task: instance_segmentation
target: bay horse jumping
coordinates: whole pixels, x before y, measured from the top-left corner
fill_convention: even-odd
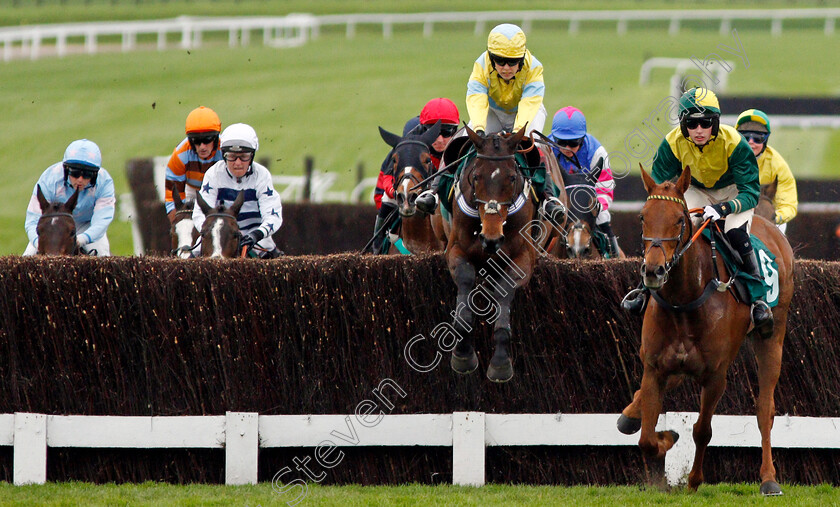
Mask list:
[[[703,459],[712,434],[711,418],[726,386],[727,371],[749,332],[757,361],[759,388],[757,403],[757,422],[761,434],[762,462],[760,470],[761,492],[766,495],[781,494],[772,459],[770,434],[775,414],[774,392],[779,376],[789,307],[793,292],[793,253],[784,235],[771,223],[760,217],[753,217],[751,230],[775,255],[778,269],[776,273],[768,262],[763,262],[768,284],[778,292],[778,303],[773,312],[775,326],[771,337],[763,340],[751,330],[751,305],[738,302],[730,291],[707,290],[716,286],[717,273],[726,273],[721,256],[717,255],[717,271],[714,266],[710,244],[704,240],[693,241],[696,236],[690,214],[701,210],[687,210],[684,195],[690,184],[690,169],[686,167],[677,181],[658,184],[642,169],[642,177],[648,196],[641,213],[644,256],[641,271],[644,283],[654,296],[645,311],[642,329],[640,356],[644,367],[640,388],[619,419],[618,429],[630,435],[641,429],[639,444],[646,457],[662,459],[679,437],[674,431],[654,432],[661,411],[665,390],[678,384],[683,375],[695,378],[701,386],[699,419],[692,429],[696,450],[692,469],[688,478],[688,487],[694,491],[703,481]]]
[[[417,186],[436,170],[432,161],[429,147],[439,135],[440,124],[439,122],[421,135],[410,134],[402,137],[379,128],[380,134],[384,141],[393,148],[391,160],[394,182],[393,187],[401,222],[399,235],[405,248],[412,253],[435,252],[444,250],[445,245],[436,235],[432,225],[432,219],[440,220],[440,214],[429,215],[416,209],[415,202],[420,193],[428,187],[428,183],[423,186]],[[392,242],[389,253],[400,253]]]
[[[467,375],[478,367],[478,358],[470,335],[476,314],[494,324],[495,349],[485,374],[492,382],[507,382],[515,374],[509,351],[511,339],[510,310],[515,290],[529,283],[540,246],[534,241],[533,228],[538,224],[536,203],[531,199],[531,183],[515,160],[517,150],[525,135],[524,127],[514,134],[494,134],[483,138],[466,126],[465,131],[477,153],[464,167],[455,183],[450,234],[445,254],[450,273],[457,287],[457,302],[453,326],[459,339],[453,348],[450,364],[454,372]],[[477,284],[479,276],[483,279]]]
[[[195,203],[194,199],[181,200],[179,191],[173,185],[172,192],[173,202],[175,206],[175,215],[170,227],[171,245],[172,246],[171,255],[184,259],[188,259],[192,257],[192,253],[196,241],[199,236],[199,232],[195,229],[192,215]]]
[[[206,217],[200,232],[201,243],[200,256],[205,257],[217,257],[231,258],[241,256],[239,249],[241,234],[237,221],[237,217],[244,200],[245,195],[244,191],[240,191],[236,199],[230,207],[225,207],[222,202],[213,208],[205,202],[199,193],[196,193],[196,201]]]
[[[39,184],[36,194],[42,213],[37,224],[38,244],[37,254],[42,255],[76,255],[80,253],[76,240],[76,224],[72,212],[77,203],[80,189],[76,189],[69,199],[64,203],[55,202],[51,203],[47,201]]]

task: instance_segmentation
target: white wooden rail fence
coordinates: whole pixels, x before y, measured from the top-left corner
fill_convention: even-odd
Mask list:
[[[734,20],[762,20],[771,22],[771,33],[775,36],[781,35],[784,20],[823,20],[823,32],[829,37],[835,33],[836,21],[840,16],[840,8],[817,8],[813,9],[668,10],[582,11],[551,10],[533,11],[455,12],[399,14],[361,14],[314,16],[309,14],[292,14],[280,17],[226,17],[222,18],[181,16],[177,18],[160,20],[96,22],[0,27],[0,41],[4,61],[22,57],[35,60],[44,55],[43,46],[49,45],[52,50],[47,53],[64,57],[73,41],[87,53],[97,53],[101,37],[119,38],[122,52],[136,49],[138,36],[153,37],[158,51],[168,48],[170,35],[179,39],[178,46],[185,49],[201,47],[204,34],[227,32],[229,47],[249,44],[252,32],[262,33],[263,44],[278,47],[298,46],[319,35],[321,27],[344,25],[347,38],[353,37],[359,25],[381,25],[384,38],[392,37],[394,25],[422,25],[424,37],[432,37],[435,24],[452,23],[475,23],[474,34],[485,35],[489,23],[519,22],[527,33],[534,21],[549,21],[568,22],[569,34],[577,34],[583,22],[615,22],[617,33],[621,35],[627,32],[631,22],[667,22],[669,35],[677,35],[683,23],[701,20],[720,21],[720,34],[729,35]]]
[[[447,414],[387,415],[365,424],[356,424],[360,415],[260,415],[256,413],[229,412],[223,416],[168,416],[162,417],[134,416],[62,416],[28,413],[0,414],[0,445],[14,446],[13,471],[15,485],[47,482],[47,447],[107,448],[224,448],[226,456],[226,485],[257,483],[259,448],[295,447],[316,448],[315,460],[325,459],[331,452],[318,452],[330,447],[375,446],[424,446],[453,447],[453,484],[479,486],[485,484],[485,450],[487,446],[636,446],[639,435],[623,435],[616,430],[617,414],[488,414],[480,412],[458,412]],[[772,436],[773,448],[807,448],[840,449],[840,418],[823,418],[776,416]],[[670,485],[684,484],[695,452],[691,435],[697,412],[669,412],[659,417],[658,429],[674,429],[682,437],[666,456],[665,470]],[[754,416],[718,416],[713,417],[713,437],[709,445],[720,447],[760,447],[760,436]],[[332,467],[339,466],[333,453]]]

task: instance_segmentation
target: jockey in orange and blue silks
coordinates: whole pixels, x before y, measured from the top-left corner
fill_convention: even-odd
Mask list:
[[[611,217],[609,209],[613,201],[615,182],[609,164],[607,151],[595,137],[588,133],[585,116],[578,108],[567,106],[557,111],[554,116],[549,139],[557,145],[551,148],[561,168],[569,174],[581,173],[594,175],[590,180],[596,196],[600,210],[596,219],[596,226],[604,233],[608,240],[607,249],[605,257],[615,258],[620,254],[617,239],[611,228]],[[600,172],[594,176],[600,166]]]

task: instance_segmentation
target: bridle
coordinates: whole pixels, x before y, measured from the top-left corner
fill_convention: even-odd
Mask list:
[[[642,231],[643,249],[645,241],[650,241],[650,246],[644,250],[643,257],[644,259],[652,248],[658,247],[662,252],[664,257],[667,257],[663,244],[665,242],[676,242],[677,245],[670,260],[666,261],[665,266],[665,277],[663,284],[667,281],[669,272],[677,263],[693,242],[694,238],[687,242],[680,249],[686,230],[686,224],[688,224],[689,232],[690,236],[693,228],[685,200],[677,197],[658,194],[653,194],[648,196],[646,200],[664,200],[678,203],[682,205],[683,220],[680,225],[680,232],[677,236],[667,237],[646,237]],[[645,267],[643,263],[640,269],[643,277]]]
[[[499,161],[514,160],[514,170],[517,176],[517,179],[521,179],[521,188],[517,191],[513,192],[513,196],[511,200],[500,202],[493,200],[486,201],[477,198],[475,190],[475,179],[468,176],[467,180],[470,184],[472,192],[471,200],[472,204],[466,203],[476,210],[478,205],[483,205],[485,209],[485,214],[498,214],[502,206],[510,207],[516,204],[520,196],[525,194],[530,182],[521,171],[515,161],[515,154],[505,155],[491,155],[477,154],[475,158],[484,160]],[[471,177],[476,169],[474,164],[470,173]]]
[[[236,223],[236,217],[227,213],[217,212],[211,213],[206,215],[206,218],[216,217],[220,217],[226,219],[231,219]],[[240,230],[237,229],[236,231],[231,233],[233,237],[237,240],[237,246],[242,235]],[[200,238],[196,246],[200,244],[201,240]],[[203,237],[203,233],[200,237],[201,238]]]
[[[415,168],[420,174],[419,179],[417,176],[410,172],[403,171],[399,177],[394,179],[393,188],[396,192],[402,182],[407,179],[415,183],[415,185],[408,190],[425,189],[425,184],[429,180],[427,171],[421,166]],[[428,145],[422,141],[410,139],[399,142],[393,149],[395,153],[398,148],[404,145],[416,144],[422,146],[426,153],[430,153]]]

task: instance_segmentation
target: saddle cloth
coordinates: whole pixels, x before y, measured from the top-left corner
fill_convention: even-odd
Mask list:
[[[751,303],[763,298],[770,307],[775,307],[778,303],[780,288],[778,272],[778,265],[775,260],[775,256],[760,239],[753,235],[750,237],[759,267],[761,278],[757,279],[740,270],[740,257],[722,237],[718,232],[714,230],[716,249],[723,259],[729,273],[735,273],[735,282],[733,286],[741,285],[736,288],[736,293],[740,300]],[[702,235],[705,240],[710,241],[711,233],[708,228],[703,231]]]

